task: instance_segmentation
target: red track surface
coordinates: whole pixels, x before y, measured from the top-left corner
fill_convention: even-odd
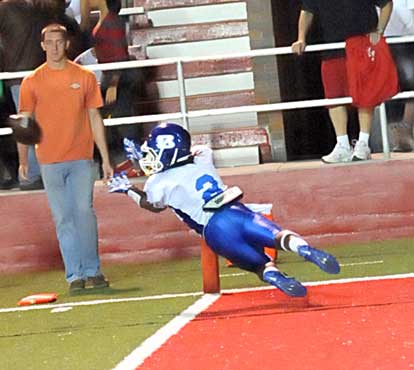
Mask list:
[[[224,295],[206,311],[195,319],[144,362],[140,369],[167,370],[245,370],[271,370],[275,369],[294,370],[397,370],[414,369],[414,279],[394,279],[309,287],[308,297],[297,299],[288,298],[277,290],[270,290]]]

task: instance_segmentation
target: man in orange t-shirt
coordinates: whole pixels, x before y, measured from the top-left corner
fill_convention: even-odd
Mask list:
[[[96,215],[92,206],[95,175],[93,157],[94,141],[102,156],[102,168],[105,179],[109,178],[113,172],[110,164],[103,123],[98,108],[102,106],[102,99],[96,79],[92,72],[68,60],[66,56],[66,51],[69,45],[66,28],[58,24],[51,24],[43,29],[41,46],[46,53],[46,62],[24,79],[21,86],[19,110],[24,115],[35,116],[42,131],[42,139],[36,147],[36,151],[49,203],[55,224],[61,252],[65,266],[67,280],[70,285],[70,291],[74,292],[83,289],[87,284],[99,288],[110,286],[100,269]],[[28,170],[27,155],[27,146],[19,144],[20,174],[25,179]]]

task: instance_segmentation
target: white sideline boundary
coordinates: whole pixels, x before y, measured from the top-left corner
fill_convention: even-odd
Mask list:
[[[136,297],[113,299],[107,299],[87,301],[70,302],[66,303],[58,304],[45,304],[19,307],[5,308],[0,309],[0,313],[8,313],[24,311],[40,310],[44,310],[60,308],[82,306],[90,306],[103,304],[118,303],[133,302],[155,300],[177,298],[202,296],[205,293],[201,292],[194,292],[190,293],[166,294],[150,296]]]
[[[150,296],[134,297],[114,299],[106,299],[87,301],[70,302],[58,304],[55,303],[6,308],[0,308],[0,314],[36,310],[45,310],[70,307],[91,306],[103,304],[121,303],[157,300],[203,296],[204,292],[190,292],[188,293],[179,293],[165,294]],[[362,277],[343,279],[339,279],[311,282],[304,282],[303,285],[308,286],[313,286],[345,283],[362,281],[379,280],[411,278],[414,278],[414,273],[405,273],[407,274],[386,275],[382,276]],[[222,290],[221,293],[225,293],[227,294],[252,291],[275,289],[273,286],[264,286],[262,287],[246,288]]]
[[[113,370],[135,370],[150,356],[157,350],[170,338],[175,335],[187,324],[216,301],[220,296],[220,294],[206,294],[187,309],[160,329],[147,339],[119,363]],[[380,276],[338,279],[334,280],[320,281],[304,283],[305,286],[319,286],[357,282],[387,280],[399,279],[414,278],[414,273],[401,274]],[[276,289],[273,287],[267,286],[265,287],[235,289],[223,290],[222,293],[240,293],[244,292],[265,290]]]
[[[219,298],[221,294],[206,294],[197,301],[160,329],[153,335],[147,339],[114,368],[114,370],[134,370],[144,362],[150,355],[164,344],[171,337],[176,334],[199,314],[205,310]]]

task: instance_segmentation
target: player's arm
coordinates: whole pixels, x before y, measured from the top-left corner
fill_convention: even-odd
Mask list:
[[[167,207],[160,208],[154,207],[152,203],[148,202],[146,192],[133,186],[127,191],[127,193],[126,194],[137,203],[140,207],[152,212],[157,213],[164,211]]]
[[[108,184],[109,188],[109,192],[114,193],[114,192],[126,194],[129,197],[140,207],[155,213],[158,213],[166,209],[168,207],[155,207],[152,203],[148,202],[146,192],[132,185],[129,180],[125,174],[118,174],[111,178]]]

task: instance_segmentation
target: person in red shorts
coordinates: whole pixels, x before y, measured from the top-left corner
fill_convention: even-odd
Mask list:
[[[315,16],[318,17],[325,42],[339,42],[345,40],[355,46],[360,54],[349,52],[347,47],[347,61],[344,50],[337,50],[324,52],[321,68],[322,80],[326,98],[336,98],[352,95],[353,103],[358,109],[358,114],[360,129],[358,140],[352,150],[347,133],[347,127],[348,115],[346,106],[333,106],[329,108],[329,114],[334,127],[337,138],[336,146],[330,154],[322,157],[322,161],[326,163],[336,163],[371,159],[371,152],[369,145],[369,138],[373,115],[374,107],[394,94],[398,91],[398,82],[395,73],[376,83],[374,91],[367,86],[381,75],[378,71],[389,70],[393,73],[393,61],[387,57],[388,50],[382,35],[391,15],[393,4],[392,0],[302,0],[302,8],[298,23],[298,38],[292,45],[292,51],[299,55],[305,51],[306,45],[306,37]],[[376,6],[380,8],[379,17],[376,10]]]

